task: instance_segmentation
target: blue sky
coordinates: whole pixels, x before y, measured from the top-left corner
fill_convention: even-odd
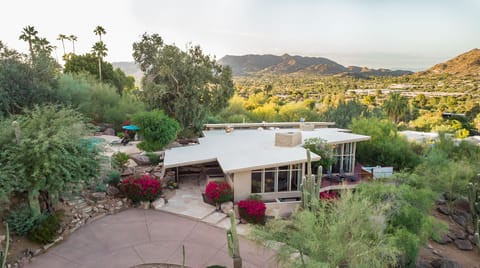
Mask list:
[[[201,45],[205,52],[221,57],[225,55],[262,54],[290,54],[327,57],[344,65],[412,69],[416,70],[426,68],[474,48],[480,46],[480,1],[476,0],[315,0],[178,0],[174,1],[146,0],[88,0],[80,1],[42,0],[8,0],[2,7],[0,39],[10,47],[25,51],[27,45],[17,39],[23,26],[34,25],[41,34],[60,48],[57,54],[61,54],[61,43],[55,40],[59,33],[77,35],[79,40],[76,44],[77,53],[89,52],[96,39],[92,31],[96,25],[102,25],[107,31],[105,38],[109,50],[107,59],[111,61],[132,61],[132,44],[143,32],[158,33],[168,42],[183,47],[189,42]],[[68,51],[71,45],[66,43]]]

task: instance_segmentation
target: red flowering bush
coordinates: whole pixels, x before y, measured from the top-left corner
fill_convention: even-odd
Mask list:
[[[233,199],[233,191],[229,184],[225,182],[222,181],[218,182],[212,181],[214,182],[209,182],[205,190],[205,194],[208,199],[215,203],[221,203],[225,202],[230,201]]]
[[[265,221],[265,216],[266,206],[263,202],[259,200],[250,199],[248,200],[241,200],[238,204],[239,211],[240,217],[250,223],[264,223]]]
[[[143,201],[153,201],[160,196],[162,190],[160,181],[148,174],[145,174],[138,178],[131,176],[121,181],[119,186],[121,190],[126,196],[127,198],[131,199],[133,203],[137,203]]]
[[[321,192],[320,195],[320,199],[329,201],[330,200],[336,200],[340,197],[339,196],[337,192],[329,191],[324,191],[326,192]]]

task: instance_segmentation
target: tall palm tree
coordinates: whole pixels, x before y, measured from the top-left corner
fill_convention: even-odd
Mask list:
[[[30,52],[32,59],[34,55],[33,46],[35,41],[38,37],[37,36],[38,32],[33,26],[27,25],[29,26],[24,27],[22,33],[19,37],[19,39],[24,41],[28,42]]]
[[[388,116],[392,118],[395,123],[397,124],[401,118],[402,118],[407,114],[408,108],[408,100],[404,97],[398,93],[394,92],[394,93],[389,94],[388,98],[384,101],[383,107]]]
[[[99,37],[99,41],[102,42],[102,35],[105,35],[106,33],[105,29],[101,26],[97,26],[94,30],[95,35],[98,35]]]
[[[102,40],[98,42],[96,42],[92,48],[92,52],[98,57],[99,73],[99,78],[101,82],[102,80],[102,68],[101,70],[102,61],[103,57],[107,56],[107,52],[108,50]]]
[[[75,42],[77,41],[78,37],[74,35],[70,35],[68,38],[68,41],[69,39],[72,43],[72,51],[74,55],[75,53]]]
[[[34,42],[34,47],[37,52],[44,52],[48,55],[52,52],[53,48],[53,46],[49,44],[51,43],[45,38],[37,38]]]
[[[67,36],[63,34],[59,34],[59,37],[58,35],[57,40],[59,40],[62,42],[63,52],[64,52],[63,55],[65,56],[66,54],[64,42],[65,39],[69,39],[68,38]]]

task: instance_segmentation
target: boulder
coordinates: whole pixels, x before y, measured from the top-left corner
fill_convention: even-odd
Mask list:
[[[437,208],[437,212],[438,211],[443,214],[446,215],[450,215],[450,213],[446,207],[442,206],[438,206]]]
[[[132,167],[130,167],[126,169],[121,173],[121,176],[129,176],[134,174],[134,171]]]
[[[462,250],[466,250],[468,251],[473,249],[472,243],[469,240],[457,239],[453,241],[457,247],[458,248]]]
[[[426,260],[419,259],[418,261],[417,259],[416,266],[418,268],[429,268],[431,267],[429,262]]]
[[[458,263],[452,260],[446,259],[434,259],[430,264],[435,268],[462,268],[462,266]]]
[[[97,201],[100,200],[104,200],[106,197],[106,193],[104,192],[95,192],[93,193],[92,194],[92,198]]]
[[[231,201],[227,201],[229,202],[225,202],[220,205],[222,206],[220,206],[223,213],[228,214],[233,208],[233,202]]]
[[[460,210],[466,212],[470,212],[470,207],[468,198],[464,197],[458,197],[453,203],[454,207],[458,210]]]
[[[473,235],[469,235],[468,238],[468,239],[473,245],[477,245],[477,243],[474,236]]]
[[[141,166],[150,165],[151,163],[149,158],[145,155],[137,154],[132,154],[134,155],[130,155],[130,157],[137,165]]]
[[[127,163],[127,167],[130,168],[135,168],[139,165],[134,161],[135,160],[129,159]]]
[[[165,206],[166,202],[164,198],[159,198],[153,202],[151,203],[153,204],[151,204],[154,209],[158,210],[163,207]]]
[[[443,235],[438,242],[438,243],[444,245],[442,244],[447,244],[453,242],[453,240],[447,235]]]
[[[467,223],[467,221],[464,216],[459,215],[457,214],[453,214],[452,217],[453,220],[458,224],[463,227],[466,227]]]
[[[115,136],[116,136],[115,134],[115,130],[112,128],[106,128],[104,131],[104,135]]]
[[[119,193],[119,189],[116,187],[110,185],[108,186],[107,187],[107,191],[106,193],[110,196],[114,196],[118,194]]]
[[[467,237],[467,233],[466,233],[462,230],[458,230],[455,232],[456,238],[461,239],[466,239]]]
[[[453,240],[457,238],[456,234],[452,231],[449,231],[447,234],[447,236]]]

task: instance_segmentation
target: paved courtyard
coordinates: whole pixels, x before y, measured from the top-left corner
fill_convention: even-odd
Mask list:
[[[31,263],[25,266],[29,268],[38,267],[47,267],[51,268],[62,267],[100,267],[104,268],[113,267],[120,267],[124,268],[147,263],[161,263],[182,264],[182,245],[185,245],[186,257],[186,265],[192,267],[204,267],[216,264],[232,267],[232,261],[228,254],[225,230],[221,228],[193,219],[153,210],[130,209],[120,213],[102,218],[79,229],[71,235],[63,242],[52,248],[48,252],[33,259]],[[240,249],[244,268],[251,267],[277,267],[274,252],[259,246],[241,237],[240,242]]]

